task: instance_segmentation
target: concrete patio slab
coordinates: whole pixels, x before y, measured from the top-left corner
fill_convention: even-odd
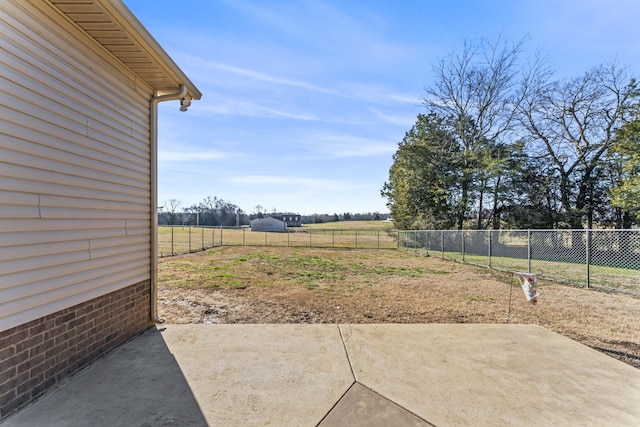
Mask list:
[[[175,355],[209,425],[233,426],[314,426],[325,416],[354,382],[353,377],[337,325],[275,325],[271,324],[257,325],[235,324],[231,325],[170,325],[161,333],[167,345]]]
[[[358,383],[355,383],[319,425],[319,427],[378,427],[401,426],[426,427],[433,426],[391,401]]]
[[[478,426],[488,425],[637,426],[640,419],[640,370],[535,325],[393,325],[173,325],[151,330],[110,353],[22,411],[0,422],[3,427],[14,426],[245,426],[258,425],[291,426]]]
[[[421,325],[397,325],[344,325],[340,326],[357,381],[437,426],[482,425],[560,425],[565,426],[640,425],[640,371],[565,337],[534,325],[489,325],[485,324]]]

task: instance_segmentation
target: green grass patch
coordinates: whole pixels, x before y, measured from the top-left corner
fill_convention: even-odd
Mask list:
[[[479,295],[466,295],[464,298],[465,300],[475,302],[480,302],[487,301],[487,298]]]
[[[306,248],[279,248],[257,247],[249,248],[227,247],[194,254],[165,259],[160,265],[160,279],[164,285],[171,287],[202,288],[245,288],[249,286],[264,287],[300,285],[304,289],[327,293],[343,293],[352,294],[359,291],[365,286],[373,290],[380,282],[392,277],[405,278],[418,278],[428,274],[447,274],[447,272],[435,270],[422,265],[398,265],[398,258],[407,257],[405,252],[356,252],[337,250],[314,250]]]

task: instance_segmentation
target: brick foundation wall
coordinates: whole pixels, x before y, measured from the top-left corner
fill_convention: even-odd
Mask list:
[[[42,395],[44,391],[62,379],[88,364],[105,353],[153,326],[150,317],[150,281],[145,281],[100,297],[0,333],[0,419]]]

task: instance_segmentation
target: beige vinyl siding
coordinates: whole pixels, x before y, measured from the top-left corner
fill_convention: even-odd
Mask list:
[[[0,330],[5,330],[150,278],[151,252],[149,113],[150,88],[74,25],[44,2],[43,1],[0,2],[0,118]]]

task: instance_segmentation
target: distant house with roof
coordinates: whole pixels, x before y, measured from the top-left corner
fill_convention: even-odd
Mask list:
[[[279,219],[272,217],[263,217],[265,218],[260,218],[250,221],[250,227],[251,231],[262,232],[287,232],[287,223]]]
[[[285,213],[281,214],[276,214],[272,215],[272,216],[281,220],[286,223],[288,227],[298,227],[302,226],[302,217],[300,214],[288,213]]]

